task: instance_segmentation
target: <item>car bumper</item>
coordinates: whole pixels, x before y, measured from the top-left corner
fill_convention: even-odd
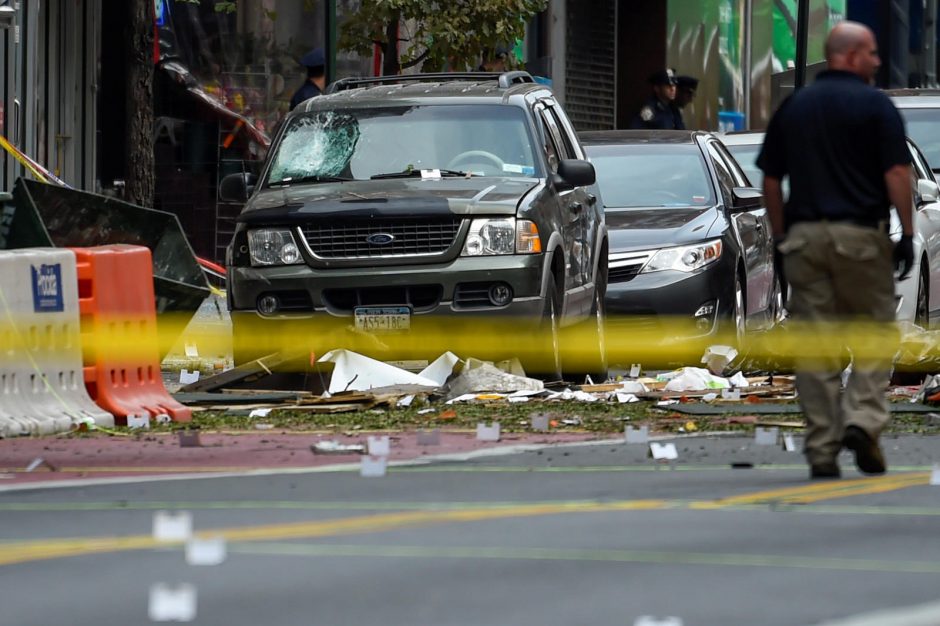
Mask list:
[[[609,327],[613,333],[630,332],[646,335],[650,339],[664,342],[699,337],[705,339],[714,337],[720,331],[720,320],[731,317],[733,310],[733,268],[718,264],[699,272],[691,273],[670,270],[638,274],[629,281],[609,284],[605,301]]]
[[[260,317],[279,318],[300,318],[326,314],[335,317],[351,317],[356,306],[402,305],[411,307],[414,317],[501,315],[539,317],[543,310],[542,285],[543,255],[514,255],[470,258],[462,257],[445,264],[383,267],[367,273],[361,268],[319,270],[303,265],[276,267],[229,267],[230,309],[235,313],[252,313]],[[274,314],[264,315],[258,312],[258,301],[265,295],[291,294],[293,305]],[[499,306],[480,300],[480,293],[485,298],[485,286],[502,282],[512,289],[512,300],[507,304]],[[468,293],[477,293],[477,298],[468,297]]]

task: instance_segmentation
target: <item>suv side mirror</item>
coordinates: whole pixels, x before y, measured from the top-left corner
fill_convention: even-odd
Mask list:
[[[585,160],[575,159],[565,159],[560,161],[558,166],[556,184],[559,188],[565,190],[577,187],[590,186],[596,182],[596,174],[593,164]]]
[[[761,190],[751,187],[736,187],[732,189],[732,203],[730,208],[734,210],[751,210],[760,208],[763,203],[763,195]]]
[[[940,197],[940,187],[936,182],[924,179],[919,179],[917,182],[917,194],[919,197],[919,203],[921,204],[937,202]]]
[[[249,173],[236,173],[224,177],[220,183],[219,188],[219,193],[220,199],[226,202],[245,203],[253,191],[254,186],[257,181],[257,176]]]

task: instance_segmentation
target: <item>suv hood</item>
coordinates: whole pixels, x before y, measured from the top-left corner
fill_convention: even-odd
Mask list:
[[[397,216],[458,215],[515,215],[519,201],[531,190],[542,183],[532,179],[490,177],[454,178],[424,179],[417,178],[353,181],[342,183],[303,184],[279,188],[267,188],[256,193],[250,198],[238,220],[247,223],[295,222],[325,217],[359,217],[363,218]]]
[[[707,238],[712,226],[717,220],[720,214],[716,207],[707,207],[671,208],[659,207],[657,208],[641,208],[605,209],[605,218],[609,233],[610,252],[650,249],[696,242]]]

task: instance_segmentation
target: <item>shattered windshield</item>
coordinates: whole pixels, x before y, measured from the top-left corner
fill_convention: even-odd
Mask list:
[[[706,206],[714,203],[714,196],[703,156],[696,145],[659,145],[637,144],[635,145],[587,146],[586,150],[596,169],[597,179],[607,207],[673,207]]]
[[[276,150],[269,178],[269,184],[314,179],[347,179],[366,180],[378,175],[431,169],[460,171],[476,176],[539,176],[541,170],[535,158],[534,144],[523,112],[519,107],[504,105],[432,105],[428,106],[403,106],[314,112],[293,118]]]

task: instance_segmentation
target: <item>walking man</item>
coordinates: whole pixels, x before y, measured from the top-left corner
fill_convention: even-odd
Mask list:
[[[828,67],[813,84],[797,92],[781,105],[770,123],[757,165],[764,171],[764,192],[774,234],[792,290],[789,305],[797,329],[810,334],[796,358],[796,384],[807,425],[805,447],[811,478],[839,478],[838,454],[843,447],[853,450],[859,471],[879,475],[887,470],[878,439],[890,417],[885,396],[893,354],[898,346],[898,332],[894,324],[894,266],[902,266],[901,277],[908,275],[913,265],[911,168],[902,119],[888,97],[870,85],[880,63],[874,35],[865,25],[844,21],[830,31],[824,48]],[[903,235],[894,247],[887,234],[891,204],[897,208]],[[840,395],[843,348],[848,348],[854,360],[844,392]],[[790,196],[784,207],[780,180],[790,176]]]

